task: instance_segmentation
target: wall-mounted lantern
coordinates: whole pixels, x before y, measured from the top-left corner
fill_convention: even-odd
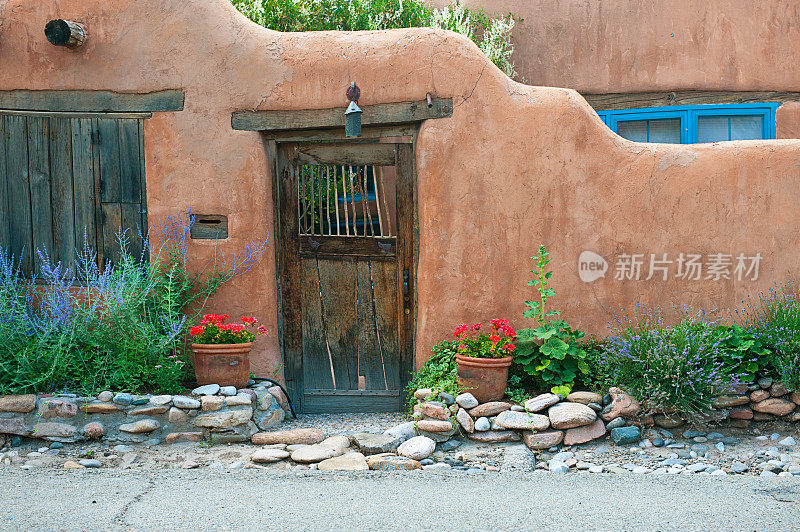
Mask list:
[[[361,137],[361,120],[362,110],[358,107],[357,102],[360,95],[360,90],[354,81],[352,82],[346,93],[350,103],[345,112],[345,132],[347,138]]]
[[[86,33],[82,25],[77,23],[60,19],[56,19],[48,22],[45,27],[45,35],[50,43],[57,46],[63,46],[72,49],[80,47],[85,41]]]

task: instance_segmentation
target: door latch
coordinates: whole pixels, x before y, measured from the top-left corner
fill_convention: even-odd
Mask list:
[[[402,288],[404,304],[404,313],[409,316],[410,312],[410,306],[409,283],[409,271],[406,267],[403,272],[403,284]]]

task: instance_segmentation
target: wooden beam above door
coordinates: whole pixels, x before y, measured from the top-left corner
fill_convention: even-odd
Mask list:
[[[142,113],[180,111],[184,108],[185,96],[183,90],[167,90],[145,93],[126,93],[102,90],[2,90],[0,94],[0,110],[18,110],[31,111],[100,113]]]
[[[317,129],[344,128],[345,107],[324,109],[241,111],[232,113],[231,125],[236,130],[275,132]],[[425,100],[409,102],[397,102],[362,106],[362,126],[381,125],[390,125],[420,122],[429,119],[452,117],[453,109],[452,98],[432,98],[430,107]]]

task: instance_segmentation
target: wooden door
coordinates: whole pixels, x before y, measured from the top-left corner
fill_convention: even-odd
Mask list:
[[[147,231],[143,147],[142,118],[71,117],[61,114],[7,112],[0,111],[0,246],[16,257],[25,275],[39,275],[34,269],[36,251],[45,249],[52,260],[75,272],[75,254],[86,244],[97,253],[100,264],[118,259],[120,254],[119,231],[125,229],[129,252],[135,257],[143,256],[146,251],[142,235]]]
[[[283,144],[278,147],[276,161],[279,245],[278,276],[280,288],[283,347],[287,382],[293,401],[306,413],[335,412],[397,411],[401,408],[402,392],[410,371],[413,352],[414,193],[413,150],[412,144],[363,144],[331,143],[327,144]]]

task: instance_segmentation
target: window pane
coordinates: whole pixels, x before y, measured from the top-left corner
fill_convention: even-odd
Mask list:
[[[731,140],[764,139],[763,124],[763,117],[759,115],[751,116],[730,116]]]
[[[710,142],[725,141],[730,140],[729,135],[729,117],[725,116],[714,116],[712,117],[700,117],[698,121],[698,142],[703,143]]]
[[[642,142],[647,142],[647,121],[643,120],[636,121],[622,121],[617,123],[617,134],[631,141]]]
[[[649,142],[668,143],[674,143],[679,144],[681,139],[681,121],[678,117],[674,119],[665,119],[649,120]]]

